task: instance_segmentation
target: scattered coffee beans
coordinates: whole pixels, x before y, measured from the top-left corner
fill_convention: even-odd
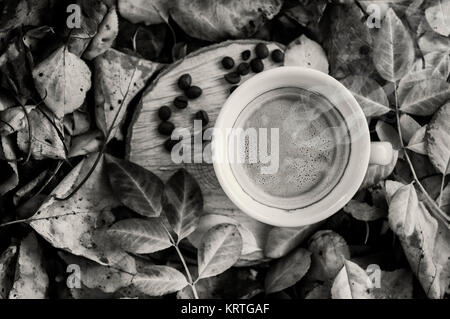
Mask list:
[[[222,59],[222,66],[226,69],[231,69],[233,68],[235,64],[233,59],[232,58],[227,56]]]
[[[224,77],[227,82],[231,84],[235,84],[239,83],[241,78],[239,74],[236,72],[233,72],[226,74]]]
[[[191,87],[187,89],[185,93],[188,98],[191,99],[195,99],[202,95],[202,89],[200,87],[196,86],[191,86]]]
[[[161,120],[166,121],[170,118],[171,114],[171,109],[167,106],[161,106],[158,111],[158,115]]]
[[[267,58],[269,55],[269,51],[267,47],[264,43],[260,43],[256,45],[255,49],[255,53],[258,58],[263,59]]]
[[[272,51],[271,55],[272,61],[276,63],[280,63],[284,61],[284,54],[281,50],[277,49],[273,51]]]
[[[184,96],[179,96],[177,97],[176,97],[173,103],[175,107],[179,109],[183,109],[187,107],[188,103],[188,101],[186,97]]]
[[[242,60],[244,60],[245,61],[249,59],[251,55],[251,51],[250,50],[246,50],[242,52],[241,55]]]
[[[263,71],[264,69],[264,65],[261,59],[254,58],[250,63],[251,68],[253,72],[258,73]]]
[[[178,87],[182,90],[186,90],[191,86],[192,80],[191,76],[188,74],[183,74],[178,80]]]
[[[195,119],[197,120],[201,120],[203,125],[207,125],[209,122],[209,117],[206,111],[202,110],[196,112],[194,116]]]
[[[158,132],[163,135],[170,135],[173,131],[175,128],[174,124],[172,122],[164,121],[165,122],[161,122],[158,127]]]
[[[250,71],[250,67],[248,63],[244,62],[243,62],[238,65],[237,70],[238,73],[243,76],[243,75],[247,75]]]

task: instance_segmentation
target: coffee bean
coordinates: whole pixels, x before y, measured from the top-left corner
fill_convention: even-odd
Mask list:
[[[183,74],[178,80],[178,86],[181,90],[185,90],[189,88],[192,82],[192,79],[190,75],[188,74]]]
[[[158,132],[163,135],[170,135],[173,131],[175,128],[174,124],[172,122],[164,121],[165,122],[161,122],[158,127]]]
[[[226,69],[231,69],[233,68],[235,64],[233,59],[232,58],[227,56],[222,59],[222,66]]]
[[[170,152],[177,143],[181,141],[179,140],[173,140],[170,138],[168,139],[164,142],[164,148],[168,151]]]
[[[236,72],[233,72],[226,74],[224,77],[227,82],[231,84],[235,84],[239,83],[241,79],[240,75]]]
[[[241,55],[242,60],[244,60],[245,61],[249,59],[251,55],[251,51],[250,50],[246,50],[242,52]]]
[[[158,115],[161,120],[166,121],[170,118],[171,114],[171,109],[167,106],[161,106],[158,111]]]
[[[250,71],[250,67],[248,63],[244,62],[243,62],[239,64],[237,68],[237,72],[241,75],[247,75]]]
[[[284,54],[282,50],[277,49],[273,51],[272,51],[271,55],[272,61],[276,63],[280,63],[284,61]]]
[[[187,89],[185,93],[188,98],[191,99],[195,99],[199,97],[202,93],[202,89],[200,87],[196,86],[192,86],[188,89]]]
[[[194,114],[194,119],[199,120],[201,120],[203,125],[207,125],[209,122],[209,117],[206,111],[202,110],[199,111]]]
[[[179,109],[183,109],[187,107],[188,103],[188,101],[186,97],[184,96],[179,96],[177,97],[176,97],[173,103],[175,107]]]
[[[229,92],[230,94],[234,92],[235,89],[237,89],[238,85],[233,85],[235,86],[231,86],[229,90]]]
[[[269,51],[267,47],[264,43],[260,43],[256,45],[255,49],[255,53],[258,58],[263,59],[267,58],[269,55]]]
[[[250,63],[251,68],[253,72],[258,73],[263,71],[264,69],[264,65],[261,59],[255,58]]]

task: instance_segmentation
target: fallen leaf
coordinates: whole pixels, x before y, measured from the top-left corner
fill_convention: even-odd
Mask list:
[[[421,126],[417,121],[407,114],[401,114],[400,117],[400,127],[403,141],[408,144],[411,138],[415,135],[417,131],[421,129]]]
[[[350,252],[347,244],[343,237],[336,233],[330,230],[322,230],[317,232],[309,239],[308,246],[308,250],[312,253],[311,258],[311,266],[307,278],[316,280],[325,281],[333,279],[337,274],[344,264],[344,260],[350,258]]]
[[[374,296],[370,293],[370,289],[372,285],[371,281],[365,271],[356,264],[346,259],[343,266],[340,270],[333,283],[331,290],[332,299],[374,299]]]
[[[121,139],[122,135],[119,131],[126,113],[128,105],[140,90],[145,86],[146,82],[161,66],[160,64],[145,60],[122,53],[113,49],[109,49],[94,60],[95,70],[94,74],[95,92],[95,101],[96,105],[95,112],[97,125],[109,142],[115,136]]]
[[[26,128],[27,123],[24,110],[21,106],[15,106],[5,110],[0,113],[0,136],[6,136]],[[24,107],[28,114],[36,107],[33,105],[28,105]]]
[[[426,155],[427,155],[426,144],[426,137],[427,125],[424,125],[418,129],[410,139],[408,144],[406,148],[419,154]]]
[[[162,23],[168,21],[169,8],[173,5],[172,1],[162,0],[118,0],[118,9],[121,16],[126,19],[135,24],[142,23],[146,25],[150,25]]]
[[[435,168],[445,175],[450,173],[450,102],[448,102],[440,108],[433,117],[427,127],[426,136],[426,146],[428,155]]]
[[[273,258],[280,258],[284,256],[290,252],[299,245],[313,233],[322,223],[317,223],[315,224],[298,227],[275,227],[271,229],[267,237],[266,244],[264,248],[264,253],[266,257]]]
[[[326,8],[328,3],[326,0],[312,1],[302,1],[302,3],[293,7],[286,9],[284,12],[288,17],[294,20],[300,24],[305,27],[310,27],[319,23]]]
[[[90,131],[86,133],[76,136],[71,139],[71,146],[70,150],[68,154],[68,158],[79,156],[83,156],[92,153],[100,151],[104,143],[103,139],[103,135],[101,131],[96,130],[94,131]]]
[[[393,271],[380,271],[380,287],[373,287],[371,290],[371,294],[377,299],[411,299],[413,296],[413,289],[412,274],[409,270],[405,269],[400,269]]]
[[[162,250],[172,246],[170,238],[161,221],[157,219],[142,219],[132,218],[119,221],[108,229],[108,234],[114,242],[126,251],[139,254],[147,254]]]
[[[383,115],[391,111],[387,97],[385,92],[377,82],[367,77],[363,76],[350,76],[340,81],[354,96],[357,101],[361,107],[364,113],[367,118],[376,117]]]
[[[11,245],[0,255],[0,299],[7,299],[14,282],[14,277],[16,261],[17,250],[17,246]]]
[[[163,195],[164,186],[161,180],[156,175],[142,167],[131,162],[120,159],[107,155],[105,158],[108,177],[113,191],[124,205],[141,215],[149,217],[158,217],[161,213],[162,207],[161,203]]]
[[[42,299],[47,297],[47,292],[49,283],[49,279],[44,266],[44,257],[35,234],[32,232],[25,238],[21,242],[17,260],[15,276],[13,287],[9,293],[9,299]]]
[[[164,211],[173,231],[177,234],[177,241],[179,242],[191,234],[195,230],[198,225],[200,217],[203,212],[203,197],[199,186],[195,179],[185,170],[181,169],[174,174],[167,182],[164,188],[164,196],[163,205]]]
[[[186,278],[182,273],[172,267],[152,265],[145,268],[143,272],[138,273],[133,279],[133,285],[141,292],[151,296],[160,296],[178,291],[182,289],[188,285]]]
[[[0,189],[0,196],[4,195],[16,187],[19,183],[19,173],[17,165],[15,161],[17,158],[15,154],[13,141],[12,141],[11,137],[5,136],[0,136],[0,161],[4,159],[11,160],[6,162],[0,162],[1,173],[0,174],[1,178]]]
[[[439,224],[430,214],[422,202],[418,200],[417,194],[414,185],[410,184],[401,187],[395,192],[391,200],[389,211],[389,224],[392,230],[399,238],[407,259],[411,267],[412,271],[417,277],[425,292],[429,298],[442,298],[450,282],[450,244],[450,231],[444,226]]]
[[[278,0],[218,0],[214,2],[207,0],[178,0],[170,11],[171,16],[180,27],[188,34],[192,36],[203,40],[214,41],[230,38],[245,38],[255,33],[264,22],[273,18],[281,10],[282,1]]]
[[[374,44],[373,61],[378,72],[385,80],[393,82],[397,81],[407,73],[411,67],[414,61],[414,50],[412,38],[401,21],[397,16],[391,7],[387,12],[380,29],[374,40]]]
[[[419,25],[417,34],[420,36],[417,42],[420,49],[424,55],[430,53],[438,51],[441,52],[447,52],[450,45],[450,38],[442,36],[432,30],[425,18],[422,15],[422,20]]]
[[[380,208],[374,206],[370,206],[370,205],[364,202],[359,202],[355,200],[350,200],[350,202],[345,205],[343,209],[346,213],[348,213],[358,220],[367,222],[376,220],[387,216],[387,212]]]
[[[450,35],[450,23],[449,19],[450,15],[450,0],[437,0],[429,7],[425,11],[425,16],[428,23],[433,30],[441,35],[446,37]]]
[[[369,166],[363,181],[359,189],[363,189],[376,184],[381,181],[387,178],[393,171],[397,163],[398,155],[398,151],[394,150],[392,160],[390,164],[386,165],[369,164]]]
[[[212,228],[203,236],[201,245],[198,250],[198,278],[205,278],[215,276],[223,272],[234,265],[239,258],[242,250],[242,239],[236,226],[229,224],[221,224]]]
[[[91,73],[85,62],[62,46],[40,63],[33,69],[33,76],[36,88],[47,106],[58,118],[63,118],[65,114],[71,113],[80,107],[83,103],[85,99],[87,91],[91,88]]]
[[[293,285],[301,279],[307,272],[311,264],[311,253],[303,248],[299,248],[280,259],[269,269],[265,278],[265,288],[266,294],[277,292],[285,289]]]
[[[64,118],[64,127],[67,132],[72,136],[77,136],[87,132],[91,129],[91,118],[89,113],[86,109],[85,103],[82,107],[71,114],[66,115]]]
[[[0,17],[0,31],[3,31],[11,29],[21,25],[29,25],[36,26],[46,22],[46,15],[52,8],[56,1],[27,0],[7,0],[2,2],[2,14]]]
[[[304,34],[290,43],[287,47],[285,53],[284,66],[299,66],[316,69],[325,73],[328,74],[328,62],[326,54],[322,47],[316,42],[308,38]]]
[[[20,150],[26,154],[31,146],[31,154],[34,159],[39,160],[47,158],[60,159],[66,159],[66,154],[64,145],[60,135],[63,131],[63,123],[52,114],[42,109],[38,108],[33,110],[32,110],[28,116],[30,121],[32,141],[30,145],[29,136],[29,131],[28,126],[17,134],[17,143]]]

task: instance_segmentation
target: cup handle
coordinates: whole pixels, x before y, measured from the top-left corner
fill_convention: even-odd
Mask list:
[[[392,162],[393,155],[393,151],[392,144],[389,142],[371,142],[369,164],[383,165],[387,165]]]

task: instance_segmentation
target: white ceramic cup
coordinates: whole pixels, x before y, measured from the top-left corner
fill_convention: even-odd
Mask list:
[[[215,132],[212,138],[212,156],[215,173],[224,191],[236,206],[250,216],[266,224],[283,227],[295,227],[315,223],[327,218],[341,209],[355,194],[362,183],[369,164],[388,165],[392,158],[392,147],[390,143],[382,142],[371,142],[366,118],[361,108],[351,93],[339,82],[325,73],[308,68],[296,67],[280,67],[257,74],[238,87],[229,97],[223,106],[215,124]],[[300,202],[297,208],[288,209],[261,203],[246,193],[242,188],[238,179],[234,174],[228,157],[230,141],[230,134],[224,133],[234,127],[236,120],[249,103],[262,94],[271,90],[286,87],[302,88],[323,95],[338,109],[347,125],[350,139],[350,153],[346,168],[339,182],[325,197],[306,207],[301,207]]]

